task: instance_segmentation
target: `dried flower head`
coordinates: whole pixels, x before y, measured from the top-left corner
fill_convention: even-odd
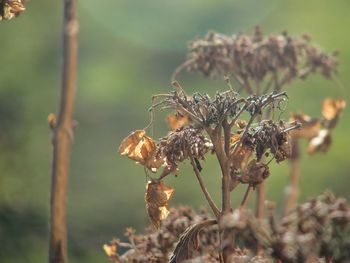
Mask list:
[[[3,20],[9,20],[14,18],[21,14],[24,10],[25,12],[25,5],[24,7],[25,1],[26,0],[0,0],[0,21]]]
[[[271,120],[266,120],[259,123],[257,127],[251,129],[248,136],[255,146],[257,160],[260,160],[267,150],[270,150],[278,163],[290,157],[291,155],[291,148],[290,137],[288,132],[299,127],[299,124],[295,123],[296,122],[286,123],[282,122],[276,123]]]
[[[246,84],[251,80],[260,82],[264,80],[269,76],[275,81],[275,85],[282,86],[297,77],[304,78],[313,73],[319,73],[327,77],[331,77],[336,70],[337,64],[336,53],[330,54],[326,53],[318,47],[310,43],[310,38],[304,35],[296,37],[289,36],[287,32],[277,35],[263,36],[258,26],[253,35],[240,34],[228,36],[214,32],[210,32],[203,38],[199,38],[191,42],[188,46],[188,50],[187,61],[176,70],[174,77],[185,67],[188,71],[201,72],[208,77],[222,76],[227,74],[231,74],[241,83]],[[276,75],[280,76],[276,83]]]
[[[160,158],[161,156],[165,158],[165,164],[173,169],[177,167],[178,163],[192,156],[198,159],[202,160],[205,158],[205,154],[210,150],[212,146],[210,140],[203,135],[203,130],[197,128],[189,127],[184,127],[171,132],[166,136],[160,139],[157,145],[156,157]]]

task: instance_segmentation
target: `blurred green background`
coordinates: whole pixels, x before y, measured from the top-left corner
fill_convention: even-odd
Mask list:
[[[80,124],[75,136],[71,165],[68,211],[69,247],[70,262],[109,262],[102,250],[102,245],[114,236],[122,236],[126,226],[135,226],[139,232],[148,222],[144,204],[145,179],[143,168],[117,154],[117,147],[122,139],[133,130],[143,128],[148,122],[147,110],[151,95],[170,91],[170,74],[185,58],[187,42],[197,36],[202,36],[211,29],[228,34],[241,31],[251,33],[254,26],[260,24],[265,33],[280,32],[287,28],[291,35],[309,33],[313,40],[328,51],[340,50],[340,64],[338,78],[343,85],[316,76],[304,81],[297,81],[288,88],[290,98],[289,111],[303,111],[311,115],[320,116],[321,100],[326,96],[344,98],[349,102],[350,62],[350,0],[327,1],[323,0],[264,0],[218,1],[200,0],[138,0],[86,0],[79,1],[80,35],[78,90],[75,117]],[[49,197],[51,152],[50,135],[46,115],[57,110],[60,82],[61,50],[62,1],[35,0],[27,2],[27,10],[18,19],[7,22],[0,22],[0,172],[0,262],[47,262],[48,201]],[[302,154],[301,200],[320,194],[327,188],[350,199],[349,182],[349,121],[350,111],[348,107],[333,134],[334,142],[328,154],[309,156]],[[177,188],[171,204],[190,204],[196,207],[203,205],[204,201],[189,167],[184,165],[180,177],[167,179],[167,184]],[[284,188],[287,181],[288,163],[272,166],[272,175],[268,180],[268,198],[277,201],[281,210],[284,198]],[[201,76],[184,73],[178,78],[188,91],[201,90],[212,94],[227,87],[221,79],[207,80]],[[214,158],[209,158],[204,165],[204,178],[214,198],[219,202],[219,172]],[[165,135],[164,115],[157,114],[156,136]],[[233,195],[233,203],[239,203],[243,188]]]

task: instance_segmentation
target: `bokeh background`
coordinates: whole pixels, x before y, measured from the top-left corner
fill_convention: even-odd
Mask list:
[[[260,24],[265,33],[280,32],[286,28],[293,35],[308,32],[313,40],[328,51],[340,50],[338,83],[316,76],[304,81],[296,81],[288,89],[290,100],[288,107],[290,111],[302,111],[319,117],[322,99],[327,96],[343,98],[349,102],[350,62],[350,0],[327,1],[323,0],[264,0],[217,1],[203,0],[99,0],[79,1],[80,30],[79,73],[75,118],[80,123],[75,135],[71,166],[68,209],[69,248],[70,262],[109,262],[102,250],[102,245],[115,236],[122,236],[126,226],[133,226],[140,232],[148,222],[144,204],[145,179],[143,168],[117,154],[117,148],[121,140],[132,130],[143,128],[147,123],[151,94],[169,92],[171,72],[185,59],[187,42],[197,36],[203,36],[210,29],[229,34],[241,31],[250,33],[255,25]],[[18,19],[0,23],[0,262],[47,262],[48,203],[50,179],[51,145],[47,117],[50,112],[56,112],[59,98],[61,55],[62,1],[35,0],[27,2],[27,10]],[[310,156],[302,155],[301,201],[329,189],[349,199],[349,151],[350,147],[349,132],[349,106],[333,134],[334,142],[328,154]],[[188,166],[184,165],[180,177],[167,179],[167,183],[177,189],[171,205],[188,204],[199,207],[205,203]],[[272,175],[268,180],[268,198],[277,201],[280,212],[284,198],[284,188],[287,181],[288,163],[272,167]],[[188,91],[201,90],[211,94],[226,88],[222,79],[206,80],[201,76],[184,73],[178,78]],[[209,158],[204,165],[204,177],[214,198],[219,201],[219,172],[214,158]],[[164,114],[157,114],[156,136],[165,135]],[[243,192],[241,188],[233,197],[233,202],[237,205]]]

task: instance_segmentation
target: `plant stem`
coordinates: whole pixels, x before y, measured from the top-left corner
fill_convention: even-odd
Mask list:
[[[286,189],[286,202],[284,210],[284,215],[286,215],[293,209],[294,209],[297,203],[298,193],[299,182],[300,172],[300,160],[299,145],[297,139],[292,137],[292,142],[291,140],[292,148],[292,155],[290,159],[290,182]]]
[[[244,196],[240,206],[240,210],[243,210],[246,205],[246,204],[248,200],[249,195],[251,191],[252,187],[251,185],[248,185],[247,189]]]
[[[197,178],[200,185],[201,189],[204,194],[206,198],[208,203],[217,219],[218,220],[220,216],[220,211],[213,200],[206,187],[205,186],[203,179],[195,163],[193,156],[190,155],[190,157],[191,163]]]
[[[53,155],[52,168],[51,191],[50,209],[49,250],[49,263],[67,263],[67,240],[66,217],[66,209],[67,191],[69,162],[73,133],[72,127],[74,103],[75,99],[76,87],[77,51],[78,49],[77,41],[78,23],[76,15],[77,0],[64,0],[63,56],[63,67],[61,93],[59,111],[57,124],[53,130]]]
[[[262,220],[264,217],[264,208],[266,197],[266,188],[264,180],[263,182],[259,184],[256,188],[256,200],[255,215],[258,220]]]

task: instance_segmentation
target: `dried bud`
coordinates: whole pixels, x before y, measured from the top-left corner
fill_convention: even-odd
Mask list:
[[[156,157],[164,156],[167,164],[172,167],[177,167],[179,162],[181,162],[186,159],[191,155],[198,159],[204,159],[205,154],[209,151],[212,146],[210,140],[205,137],[202,133],[202,130],[190,127],[185,128],[181,128],[175,131],[169,133],[167,136],[160,139],[157,148]]]

